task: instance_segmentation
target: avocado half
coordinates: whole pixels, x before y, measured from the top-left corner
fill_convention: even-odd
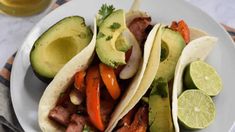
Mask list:
[[[156,75],[156,78],[160,78],[160,77],[164,78],[168,81],[169,81],[173,78],[175,70],[176,65],[180,56],[182,52],[182,51],[186,45],[186,44],[183,38],[179,32],[171,30],[172,29],[166,28],[165,28],[162,36],[161,51],[161,60],[158,71]]]
[[[79,16],[70,16],[72,17],[67,17],[58,22],[51,27],[40,36],[35,42],[31,50],[30,55],[30,62],[35,74],[38,78],[44,82],[50,82],[61,68],[73,57],[77,54],[88,45],[92,38],[92,33],[91,29],[87,26],[86,26],[84,18],[83,18]]]

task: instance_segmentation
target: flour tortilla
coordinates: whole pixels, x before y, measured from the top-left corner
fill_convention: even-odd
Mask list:
[[[38,113],[38,117],[39,125],[42,131],[45,132],[52,132],[56,131],[57,132],[64,131],[63,127],[55,123],[48,118],[49,112],[49,111],[55,107],[57,101],[60,96],[60,94],[66,90],[70,85],[76,72],[86,69],[89,65],[93,57],[94,53],[95,46],[96,40],[96,31],[97,33],[96,24],[96,20],[94,20],[93,31],[94,34],[91,41],[88,46],[83,49],[80,53],[75,56],[67,63],[64,66],[56,75],[52,81],[47,87],[44,92],[40,100],[39,104]]]
[[[178,100],[178,96],[182,93],[183,89],[183,80],[182,82],[183,76],[183,72],[186,66],[192,62],[198,60],[205,60],[214,47],[217,41],[217,38],[209,36],[204,36],[202,37],[196,38],[189,43],[184,49],[177,63],[176,69],[175,71],[173,88],[172,101],[172,116],[175,129],[175,132],[179,132],[179,126],[177,116],[178,106],[177,102]]]

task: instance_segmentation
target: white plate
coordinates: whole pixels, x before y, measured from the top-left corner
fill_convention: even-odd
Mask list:
[[[191,26],[205,30],[210,34],[219,38],[218,44],[208,58],[207,61],[215,67],[222,78],[224,86],[224,88],[218,96],[213,98],[216,103],[216,109],[217,113],[215,121],[207,129],[203,129],[202,131],[221,132],[229,131],[235,119],[235,107],[234,103],[235,97],[235,90],[234,86],[235,76],[235,48],[233,43],[227,32],[217,23],[214,20],[197,8],[184,1],[180,0],[142,0],[141,9],[148,12],[152,16],[153,23],[160,22],[168,24],[173,20],[178,20],[183,19]],[[42,19],[31,31],[20,49],[19,49],[14,62],[11,77],[11,94],[14,110],[21,125],[25,131],[31,132],[40,130],[37,121],[37,112],[39,100],[46,86],[46,85],[37,79],[33,73],[30,66],[29,57],[30,50],[34,42],[40,35],[42,33],[52,25],[66,16],[77,15],[83,16],[88,24],[91,24],[93,18],[103,3],[113,4],[117,8],[122,8],[127,10],[131,7],[132,0],[94,0],[76,1],[74,0],[58,8]]]

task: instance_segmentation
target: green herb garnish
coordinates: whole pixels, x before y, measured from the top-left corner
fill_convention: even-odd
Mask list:
[[[103,4],[101,8],[101,10],[100,8],[98,15],[99,13],[100,17],[97,21],[98,27],[104,20],[105,19],[116,9],[112,6],[114,5],[111,5]]]
[[[82,112],[78,110],[77,113],[77,114],[81,115],[79,114],[82,114]]]
[[[109,28],[113,30],[115,30],[121,27],[121,25],[119,23],[115,22],[109,27]]]
[[[160,78],[156,80],[155,78],[150,87],[152,90],[150,94],[153,95],[158,95],[162,97],[163,98],[164,98],[168,96],[167,93],[166,89],[168,88],[168,85],[166,80],[161,77]]]
[[[112,36],[108,36],[106,39],[106,41],[108,41],[112,39]]]
[[[99,32],[97,36],[97,40],[98,39],[105,37],[105,36],[106,35],[101,32]]]

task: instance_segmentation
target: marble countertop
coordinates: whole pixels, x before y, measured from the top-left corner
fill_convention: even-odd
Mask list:
[[[31,17],[25,17],[23,18],[6,16],[4,15],[0,15],[0,64],[0,68],[4,66],[4,64],[8,58],[9,57],[20,47],[26,36],[34,25],[44,16],[46,15],[48,11],[46,11],[38,15]],[[185,0],[187,1],[203,10],[204,11],[214,18],[215,20],[219,22],[235,28],[235,0]]]

